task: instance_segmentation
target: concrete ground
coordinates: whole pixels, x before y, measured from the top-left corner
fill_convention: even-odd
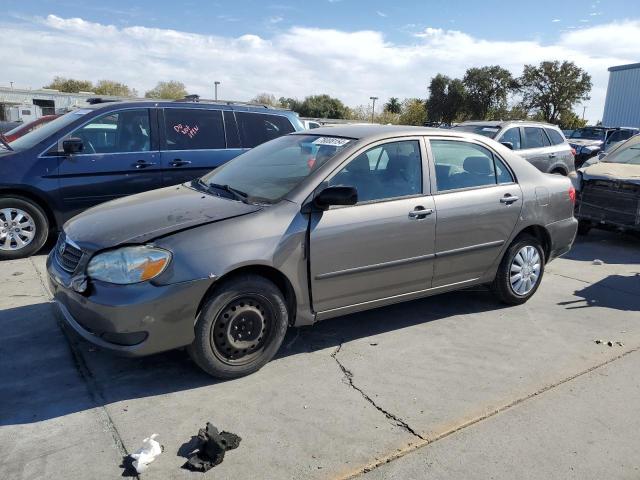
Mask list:
[[[145,480],[200,477],[181,468],[193,436],[207,421],[243,437],[239,449],[228,452],[224,462],[206,475],[211,478],[310,479],[537,478],[640,478],[640,243],[637,238],[595,231],[579,241],[569,255],[550,264],[537,294],[524,306],[505,308],[480,289],[454,293],[331,320],[303,329],[290,331],[277,358],[255,375],[221,383],[201,373],[181,350],[142,359],[121,359],[96,349],[61,328],[43,282],[44,256],[2,263],[0,309],[0,478],[85,479],[122,477],[122,457],[138,448],[143,438],[155,432],[166,450],[142,476]],[[594,339],[611,340],[614,346],[594,343]]]

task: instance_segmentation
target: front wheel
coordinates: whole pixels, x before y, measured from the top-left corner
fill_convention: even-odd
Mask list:
[[[0,260],[5,260],[29,257],[38,251],[45,243],[48,236],[49,226],[46,214],[38,205],[25,198],[16,196],[0,198]]]
[[[511,244],[502,260],[492,286],[492,289],[499,299],[506,304],[517,305],[525,303],[536,291],[540,284],[544,271],[545,261],[543,249],[538,239],[529,235],[522,235]]]
[[[256,371],[266,364],[277,352],[284,338],[288,324],[288,311],[282,292],[271,281],[256,275],[244,275],[226,281],[214,290],[201,312],[195,326],[195,340],[188,348],[189,354],[198,366],[214,377],[228,379],[247,375]]]

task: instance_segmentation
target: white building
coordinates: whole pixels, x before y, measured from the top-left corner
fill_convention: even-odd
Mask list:
[[[602,122],[604,126],[617,127],[640,127],[640,63],[631,64],[611,67],[608,69],[610,73],[604,110]]]

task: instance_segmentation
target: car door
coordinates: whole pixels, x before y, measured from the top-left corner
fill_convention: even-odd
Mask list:
[[[429,143],[434,173],[432,188],[436,193],[434,197],[437,219],[435,249],[436,255],[433,282],[433,287],[471,282],[481,277],[500,255],[518,220],[522,206],[522,194],[513,174],[499,157],[485,146],[472,140],[443,139],[431,139]]]
[[[527,126],[522,128],[523,149],[517,153],[526,159],[542,172],[549,172],[551,166],[555,161],[556,154],[543,128],[539,127]]]
[[[228,148],[225,132],[225,122],[231,136],[231,130],[236,128],[229,119],[229,115],[233,116],[233,112],[209,108],[168,107],[163,109],[160,121],[162,134],[162,145],[161,160],[164,171],[163,180],[164,185],[173,185],[185,182],[202,176],[238,155],[242,152],[237,143],[232,148]]]
[[[71,213],[76,213],[98,203],[160,187],[162,174],[160,167],[160,158],[151,117],[155,112],[145,108],[132,108],[108,112],[91,120],[58,141],[58,149],[61,153],[63,140],[72,137],[80,138],[84,144],[82,153],[61,156],[59,169],[60,196]]]
[[[418,137],[375,144],[358,153],[329,178],[326,184],[357,187],[359,200],[355,206],[333,207],[325,211],[312,214],[310,230],[310,269],[313,305],[316,312],[326,312],[428,289],[432,279],[435,230],[435,220],[433,199],[429,192],[428,174],[423,165],[424,143]]]

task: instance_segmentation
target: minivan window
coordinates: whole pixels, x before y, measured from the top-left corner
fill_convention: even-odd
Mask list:
[[[285,116],[245,112],[235,112],[243,148],[252,148],[265,142],[289,133],[294,132],[294,128],[291,123]]]
[[[561,133],[556,130],[552,128],[545,128],[545,130],[550,140],[552,145],[559,145],[564,143],[565,141]]]
[[[56,132],[66,127],[80,118],[84,115],[93,111],[90,109],[79,109],[68,113],[46,124],[41,128],[32,131],[10,143],[11,149],[18,151],[29,149],[43,141]]]
[[[513,146],[513,150],[520,150],[522,146],[521,143],[521,135],[519,127],[512,127],[505,132],[500,139],[500,142],[510,142]]]
[[[145,108],[131,110],[123,110],[102,115],[72,132],[69,136],[79,138],[84,145],[83,154],[103,153],[148,152],[151,148],[151,131],[149,125],[149,110]]]
[[[537,148],[541,148],[545,147],[550,146],[550,143],[544,132],[542,128],[536,127],[524,127],[524,148],[528,149]]]
[[[498,183],[508,183],[513,182],[513,178],[504,164],[498,159],[497,165],[494,164],[494,156],[491,151],[477,144],[462,141],[444,140],[430,140],[435,166],[438,191],[442,191],[494,185]]]
[[[221,110],[171,108],[165,108],[164,115],[166,150],[189,150],[222,149],[226,148],[225,135]]]
[[[216,190],[226,186],[247,195],[247,201],[261,203],[276,203],[300,184],[314,171],[352,143],[353,139],[338,137],[311,135],[288,135],[276,139],[246,152],[201,178],[201,182]]]

